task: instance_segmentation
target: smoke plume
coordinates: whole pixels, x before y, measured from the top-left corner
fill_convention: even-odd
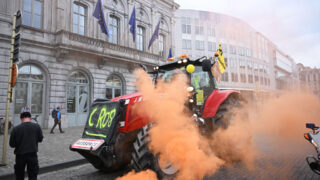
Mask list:
[[[138,91],[142,93],[144,101],[138,104],[135,109],[139,114],[142,113],[155,123],[150,130],[151,141],[148,146],[154,154],[160,154],[160,162],[172,162],[179,171],[175,178],[178,180],[184,180],[203,179],[205,176],[214,174],[220,167],[236,162],[242,161],[250,170],[254,170],[255,165],[255,161],[261,154],[253,141],[255,137],[263,135],[264,136],[272,137],[277,141],[288,139],[301,138],[305,130],[305,122],[319,122],[320,114],[320,102],[318,98],[308,93],[300,92],[285,92],[280,95],[276,95],[270,96],[264,100],[260,99],[249,102],[241,108],[233,110],[232,122],[228,128],[224,129],[219,129],[213,133],[210,139],[203,137],[200,133],[195,121],[190,118],[192,113],[187,111],[185,104],[187,100],[188,94],[186,90],[188,86],[188,79],[183,73],[179,73],[171,79],[170,83],[159,80],[155,87],[150,77],[143,70],[136,70],[135,73],[138,79],[136,84]],[[157,179],[155,174],[149,170],[137,173],[131,172],[127,175],[120,178],[121,180],[134,178],[143,179]]]

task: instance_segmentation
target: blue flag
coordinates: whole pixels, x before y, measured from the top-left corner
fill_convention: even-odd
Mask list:
[[[169,51],[167,60],[170,61],[172,61],[172,56],[173,58],[172,53],[172,48],[170,48]]]
[[[148,49],[150,49],[150,48],[153,43],[158,37],[159,35],[160,21],[159,21],[157,25],[153,34],[149,43]]]
[[[131,32],[133,37],[133,41],[135,41],[136,31],[136,19],[135,6],[134,8],[131,15],[129,22],[130,27],[131,25],[130,29],[130,33]]]
[[[103,6],[101,0],[98,0],[98,1],[95,8],[93,15],[94,17],[98,19],[98,24],[99,22],[102,32],[105,33],[108,37],[109,35],[109,33],[106,23],[103,10]]]

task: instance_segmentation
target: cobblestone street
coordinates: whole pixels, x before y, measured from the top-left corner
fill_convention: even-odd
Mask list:
[[[69,145],[74,142],[81,137],[83,131],[83,127],[75,127],[71,128],[64,129],[65,133],[61,134],[56,127],[54,135],[49,133],[50,129],[43,129],[44,138],[42,143],[39,143],[39,147],[38,158],[40,167],[45,165],[62,162],[76,159],[83,158],[77,153],[69,151]],[[8,145],[7,154],[7,166],[0,167],[0,175],[6,173],[13,172],[13,168],[15,161],[14,149]],[[2,155],[3,143],[3,134],[0,137],[0,150]],[[9,142],[10,135],[8,139]]]
[[[255,139],[255,143],[259,151],[256,161],[255,159],[254,169],[248,170],[242,163],[237,163],[231,166],[226,166],[221,168],[214,174],[205,178],[205,180],[228,179],[241,179],[245,180],[258,179],[291,179],[295,180],[306,179],[319,179],[320,177],[312,172],[309,168],[305,160],[305,156],[316,153],[311,144],[304,140],[301,135],[301,139],[294,140],[289,140],[282,142],[275,143],[274,139],[262,137],[258,137]],[[114,179],[125,174],[128,170],[124,170],[112,173],[105,174],[105,173],[97,171],[91,164],[85,164],[80,166],[40,175],[39,179],[80,179],[84,180],[89,179]]]

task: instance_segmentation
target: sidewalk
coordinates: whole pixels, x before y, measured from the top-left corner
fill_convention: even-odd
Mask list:
[[[50,134],[50,129],[43,129],[44,138],[42,143],[39,143],[39,147],[38,158],[40,167],[46,165],[78,159],[83,157],[76,152],[69,151],[69,145],[73,143],[78,139],[81,138],[84,127],[80,127],[75,127],[63,129],[66,133],[60,134],[58,128],[55,129],[55,134]],[[8,145],[7,152],[7,166],[0,167],[0,175],[7,173],[13,172],[14,168],[15,160],[14,149]],[[2,159],[3,143],[3,134],[0,137],[0,163]],[[8,139],[9,142],[10,135]]]

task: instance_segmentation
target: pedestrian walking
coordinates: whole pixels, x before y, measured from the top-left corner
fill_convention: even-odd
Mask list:
[[[37,176],[39,171],[39,167],[37,154],[38,150],[38,143],[43,141],[43,136],[42,131],[39,125],[31,122],[31,116],[30,112],[24,112],[20,114],[21,124],[13,128],[10,138],[9,145],[13,148],[15,148],[14,152],[16,156],[16,160],[14,168],[15,174],[17,180],[24,180],[25,168],[27,165],[28,178],[31,180],[37,179]]]
[[[31,110],[29,105],[27,105],[21,109],[21,113],[26,112],[32,113],[31,112]]]
[[[57,107],[57,108],[52,111],[52,117],[54,120],[54,124],[50,132],[51,134],[55,134],[54,133],[53,131],[56,126],[56,125],[60,125],[59,126],[60,133],[64,133],[64,132],[61,127],[61,111],[62,107],[60,106]]]

